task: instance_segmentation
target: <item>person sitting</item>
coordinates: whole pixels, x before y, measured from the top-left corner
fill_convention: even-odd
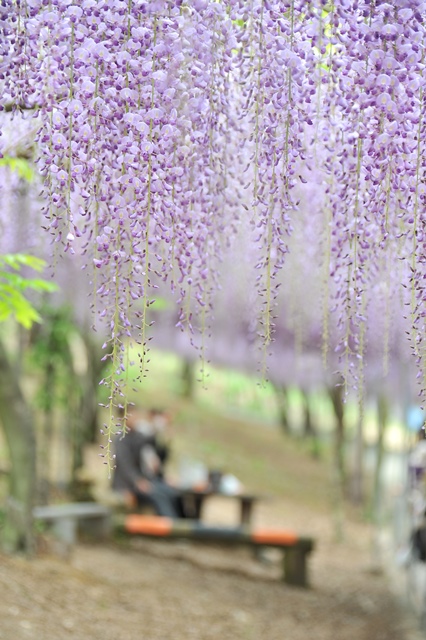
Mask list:
[[[118,435],[115,442],[115,467],[112,485],[114,490],[126,494],[131,494],[136,500],[138,505],[150,504],[158,515],[174,518],[182,517],[182,507],[179,492],[155,475],[152,469],[141,466],[144,447],[152,447],[152,438],[145,431],[138,431],[138,426],[142,420],[142,413],[136,406],[128,406],[126,416],[123,409],[119,412],[120,418],[126,422],[126,435]]]
[[[149,442],[142,450],[141,459],[142,468],[148,469],[153,476],[164,480],[165,474],[165,465],[170,457],[170,440],[169,436],[170,418],[168,414],[163,410],[155,408],[148,411],[148,418],[145,424],[145,428]]]

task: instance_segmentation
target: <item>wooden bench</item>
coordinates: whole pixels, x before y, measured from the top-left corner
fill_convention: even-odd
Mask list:
[[[307,557],[314,547],[313,539],[300,537],[292,531],[273,529],[250,528],[245,526],[235,527],[220,527],[205,525],[198,521],[184,520],[172,520],[168,518],[157,516],[147,516],[136,514],[124,516],[118,516],[113,519],[116,530],[132,535],[163,539],[186,539],[206,542],[247,545],[254,547],[272,547],[284,550],[283,567],[283,580],[286,584],[304,587],[308,586],[307,571]]]
[[[38,506],[33,509],[33,516],[36,521],[47,523],[50,528],[57,539],[70,546],[76,543],[78,530],[83,532],[100,538],[104,538],[109,534],[111,527],[111,512],[108,507],[92,502],[58,504],[43,506]]]

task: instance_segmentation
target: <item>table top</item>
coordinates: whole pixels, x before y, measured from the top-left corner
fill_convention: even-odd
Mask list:
[[[204,488],[199,488],[195,487],[191,488],[179,488],[183,495],[187,495],[205,497],[215,496],[219,497],[232,498],[242,500],[253,501],[266,499],[268,496],[258,494],[244,493],[227,493],[218,491],[208,487]]]

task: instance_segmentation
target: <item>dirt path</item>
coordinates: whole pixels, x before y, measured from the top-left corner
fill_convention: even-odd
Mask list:
[[[59,640],[71,638],[87,640],[268,640],[413,640],[418,637],[408,624],[387,588],[384,578],[368,571],[367,537],[364,525],[354,525],[346,542],[336,547],[329,532],[327,519],[315,518],[315,534],[320,543],[310,562],[312,588],[308,590],[290,588],[279,582],[280,568],[278,555],[271,553],[267,564],[257,562],[248,551],[192,545],[188,543],[169,543],[134,540],[124,547],[113,545],[80,545],[67,563],[46,554],[30,562],[24,559],[0,557],[0,640]],[[263,513],[262,520],[271,520],[276,507],[270,506],[270,513]],[[299,513],[299,521],[303,523],[303,514]],[[210,517],[216,517],[213,508]]]

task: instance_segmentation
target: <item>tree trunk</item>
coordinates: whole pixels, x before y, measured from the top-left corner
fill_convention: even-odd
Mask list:
[[[9,451],[11,464],[9,494],[6,506],[6,522],[1,534],[1,542],[5,551],[10,552],[21,550],[32,552],[34,544],[32,511],[34,503],[36,482],[36,470],[35,466],[36,452],[33,419],[30,409],[24,398],[15,369],[10,362],[0,339],[0,417]]]
[[[364,498],[363,485],[363,466],[364,446],[363,437],[364,415],[363,407],[360,407],[355,438],[354,449],[354,466],[351,480],[350,495],[351,500],[356,504],[362,504]]]
[[[388,405],[386,397],[382,394],[379,394],[377,402],[377,415],[378,427],[377,450],[376,464],[374,474],[372,504],[371,508],[373,525],[374,525],[372,550],[372,556],[374,565],[380,567],[381,563],[381,551],[380,538],[383,519],[382,498],[382,466],[384,454],[384,438],[386,429],[388,422]]]
[[[304,422],[303,423],[303,433],[304,437],[310,440],[310,450],[312,457],[318,459],[320,456],[320,444],[318,436],[318,432],[314,425],[312,417],[311,403],[311,399],[307,391],[301,389],[303,405]]]
[[[29,336],[28,332],[22,325],[18,324],[16,328],[17,334],[17,347],[16,356],[13,363],[18,380],[22,373],[23,363],[25,353],[28,346]]]
[[[105,364],[102,360],[102,351],[96,341],[86,332],[82,332],[79,336],[80,348],[86,352],[82,352],[78,358],[78,351],[71,348],[70,370],[69,374],[72,381],[73,391],[69,396],[69,406],[66,431],[70,435],[72,456],[71,463],[71,487],[76,496],[79,495],[81,479],[77,476],[84,463],[84,448],[89,443],[96,443],[99,433],[98,411],[99,413],[98,394],[99,383]]]
[[[51,466],[51,446],[53,435],[53,399],[55,379],[54,368],[50,360],[46,367],[45,374],[44,403],[45,401],[42,432],[39,434],[38,447],[39,454],[38,459],[39,463],[38,472],[39,483],[38,498],[39,504],[44,505],[49,503],[51,476],[50,472]]]
[[[101,361],[102,355],[102,351],[94,340],[84,332],[81,334],[87,353],[88,369],[82,384],[81,413],[81,424],[85,432],[83,438],[84,442],[92,443],[96,443],[99,435],[99,425],[98,416],[99,412],[98,393],[98,389],[105,363]]]
[[[186,358],[183,363],[182,374],[182,395],[184,398],[191,399],[194,397],[194,363]]]
[[[91,438],[93,434],[89,428],[91,426],[88,422],[89,415],[84,413],[85,408],[91,410],[91,406],[84,407],[85,393],[81,396],[77,393],[70,394],[68,403],[67,426],[67,432],[71,435],[72,447],[71,482],[74,484],[77,478],[77,473],[84,463],[84,446]],[[78,391],[79,381],[76,377],[73,383]]]
[[[329,395],[332,402],[335,418],[335,439],[334,446],[333,479],[334,510],[335,520],[335,536],[338,541],[342,540],[344,535],[343,531],[345,486],[346,482],[344,456],[344,415],[343,386],[336,386],[329,388]]]
[[[282,385],[274,384],[273,386],[277,402],[279,419],[279,423],[283,431],[287,435],[291,434],[290,424],[288,414],[289,407],[288,394],[288,389]]]
[[[373,503],[374,513],[380,516],[381,492],[381,476],[384,448],[384,438],[388,420],[388,405],[385,396],[382,394],[378,396],[377,405],[378,433],[377,444],[377,454],[375,472],[374,476]]]
[[[303,406],[303,413],[304,417],[303,424],[303,435],[306,437],[311,437],[315,435],[315,430],[313,426],[309,395],[306,391],[302,389],[301,391]]]
[[[335,464],[342,494],[344,494],[346,479],[345,467],[344,448],[344,413],[343,390],[343,386],[337,386],[330,388],[329,393],[332,401],[335,418],[335,443],[334,450]]]

